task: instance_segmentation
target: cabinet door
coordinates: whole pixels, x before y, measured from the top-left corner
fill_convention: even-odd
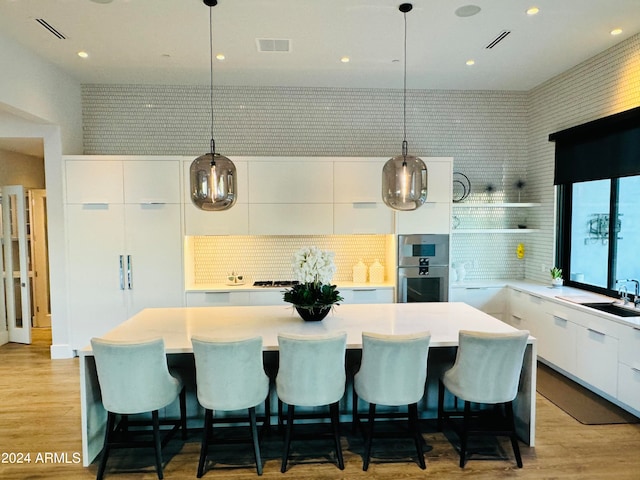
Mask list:
[[[221,291],[214,292],[188,292],[186,295],[186,301],[187,307],[200,307],[223,306],[245,306],[250,305],[250,299],[249,292],[245,291],[241,292]]]
[[[126,240],[125,259],[127,270],[126,283],[129,305],[128,315],[131,316],[147,307],[179,307],[184,305],[184,291],[182,265],[182,237],[180,231],[180,205],[176,204],[125,205],[125,224]]]
[[[66,204],[101,204],[122,203],[124,198],[123,181],[123,167],[121,161],[74,160],[67,160],[65,164],[66,198]]]
[[[124,216],[123,205],[66,205],[67,223],[67,243],[70,328],[72,349],[80,349],[86,346],[92,336],[100,336],[126,320],[124,256]]]
[[[237,170],[237,179],[238,197],[234,206],[227,210],[213,212],[200,210],[192,202],[190,196],[190,162],[183,162],[184,208],[185,235],[189,236],[200,235],[247,235],[249,231],[248,206],[248,176],[247,162],[234,162]]]
[[[417,209],[412,211],[400,211],[396,212],[396,230],[398,234],[449,234],[451,222],[451,203],[426,203]]]
[[[616,396],[617,392],[618,346],[618,340],[607,333],[601,322],[594,322],[588,328],[577,326],[577,347],[576,370],[577,376],[589,384],[612,396]]]
[[[311,160],[306,159],[298,162],[290,161],[254,161],[249,166],[249,187],[250,191],[249,202],[253,204],[258,203],[265,204],[280,203],[284,204],[293,203],[333,203],[333,162],[319,162],[315,163]]]
[[[180,167],[178,161],[160,161],[146,160],[144,161],[129,161],[123,162],[124,193],[124,202],[145,204],[160,203],[180,203]]]
[[[393,211],[383,203],[350,203],[346,204],[334,204],[333,234],[389,234],[394,232],[393,224]]]
[[[255,235],[284,235],[288,234],[299,235],[320,235],[333,233],[333,204],[249,204],[249,233]]]
[[[339,289],[344,299],[343,303],[348,304],[359,304],[382,303],[394,303],[394,288],[373,288],[363,287],[361,288]]]
[[[370,161],[359,161],[337,160],[334,163],[334,203],[349,203],[372,202],[382,203],[381,184],[382,186],[382,171],[385,161],[374,160]]]
[[[438,202],[448,203],[452,202],[453,175],[452,172],[452,159],[444,159],[440,160],[432,159],[427,159],[426,162],[428,173],[428,184],[427,203]]]
[[[281,305],[284,307],[291,307],[291,304],[284,302],[283,298],[284,290],[279,290],[267,289],[262,291],[253,291],[249,292],[250,296],[250,305]]]
[[[577,325],[569,320],[570,316],[566,311],[558,306],[551,308],[549,312],[540,319],[540,325],[537,331],[538,356],[544,359],[569,373],[576,374]]]
[[[450,294],[449,301],[458,301],[463,302],[493,316],[503,318],[506,310],[506,289],[503,287],[458,287],[450,289]]]

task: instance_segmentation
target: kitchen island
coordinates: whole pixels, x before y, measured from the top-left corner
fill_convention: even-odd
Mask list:
[[[361,332],[367,331],[385,334],[403,334],[431,331],[427,394],[421,406],[421,418],[435,418],[438,376],[454,361],[459,329],[492,332],[511,332],[514,328],[464,303],[443,303],[360,304],[340,305],[321,322],[304,322],[289,305],[259,306],[145,309],[103,336],[107,339],[132,341],[163,337],[169,363],[188,367],[193,365],[191,337],[197,335],[231,339],[258,335],[262,336],[264,352],[278,352],[277,333],[318,334],[339,331],[347,332],[347,349],[361,350]],[[105,411],[102,405],[93,355],[90,346],[80,351],[80,367],[82,422],[83,465],[88,466],[100,452],[104,436]],[[527,444],[533,446],[535,441],[536,340],[530,336],[525,355],[518,396],[515,403],[516,422],[519,436]],[[190,418],[195,415],[195,385],[186,385],[192,397],[188,406]],[[340,413],[348,415],[351,402],[343,398]],[[166,415],[177,414],[173,410]],[[201,425],[199,419],[195,425]]]

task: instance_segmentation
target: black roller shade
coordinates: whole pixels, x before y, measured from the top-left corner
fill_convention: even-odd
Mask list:
[[[554,185],[570,183],[636,175],[640,175],[640,107],[551,134],[548,140],[556,142]]]

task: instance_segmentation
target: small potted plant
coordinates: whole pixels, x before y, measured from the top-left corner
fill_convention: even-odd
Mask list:
[[[553,287],[559,287],[563,285],[562,271],[563,270],[556,267],[553,267],[550,271],[552,282],[551,282]]]
[[[343,299],[336,287],[330,283],[336,268],[333,258],[333,252],[324,251],[316,247],[305,247],[295,253],[293,265],[295,274],[299,283],[284,292],[284,301],[292,304],[303,319],[307,321],[315,321],[322,320],[329,312],[334,305],[338,305]]]

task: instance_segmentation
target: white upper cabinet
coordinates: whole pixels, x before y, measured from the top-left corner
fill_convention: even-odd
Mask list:
[[[333,203],[333,164],[329,161],[315,161],[311,158],[303,158],[297,161],[277,160],[254,161],[249,164],[249,185],[250,189],[249,204],[265,204],[282,203],[286,204],[305,203]]]
[[[154,161],[141,160],[123,162],[124,180],[124,203],[131,204],[175,204],[180,203],[180,166],[178,161]]]
[[[334,234],[382,234],[393,233],[394,224],[393,219],[393,210],[389,208],[383,203],[381,193],[382,171],[385,161],[380,159],[364,159],[360,160],[342,159],[335,159],[334,164]]]
[[[124,199],[123,176],[123,167],[121,161],[101,160],[66,160],[65,165],[66,204],[108,204],[123,203]]]
[[[333,229],[333,204],[249,204],[249,233],[253,235],[318,235],[331,234]]]
[[[360,161],[345,159],[336,159],[334,162],[334,203],[382,203],[382,171],[385,161],[377,159],[364,159]]]
[[[452,201],[452,170],[453,158],[429,158],[425,160],[428,171],[427,200],[425,204],[413,211],[402,211],[396,212],[396,233],[401,234],[449,234],[451,229]]]
[[[183,161],[183,190],[185,233],[187,235],[245,235],[249,233],[248,206],[248,170],[246,161],[238,161],[231,158],[236,167],[238,196],[236,202],[230,209],[221,211],[205,211],[198,208],[192,203],[190,195],[190,168],[192,161]]]

